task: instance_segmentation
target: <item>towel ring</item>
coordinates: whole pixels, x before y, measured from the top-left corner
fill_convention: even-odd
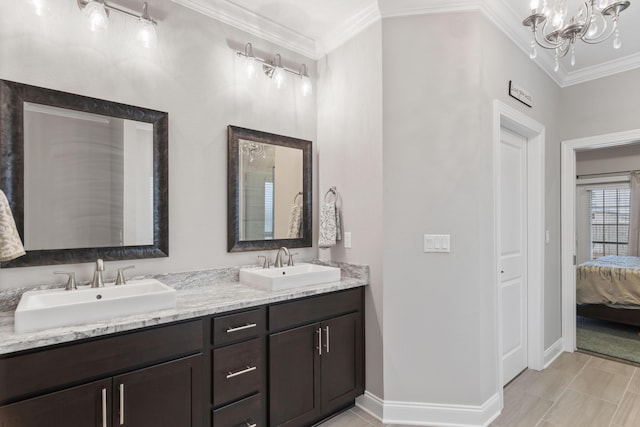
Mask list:
[[[294,198],[293,204],[294,202],[294,204],[298,204],[301,203],[297,200],[300,198],[301,199],[303,195],[303,193],[302,192],[298,192]]]
[[[328,196],[329,198],[332,194],[335,202],[339,201],[338,200],[338,196],[337,189],[334,185],[333,187],[330,187],[330,188],[325,195],[324,199],[325,203],[328,202]]]

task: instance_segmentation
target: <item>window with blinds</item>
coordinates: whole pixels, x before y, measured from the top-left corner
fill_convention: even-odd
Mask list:
[[[617,255],[621,256],[628,255],[629,241],[630,197],[630,190],[627,186],[615,188],[593,188],[589,190],[590,208],[591,259],[595,259],[606,255]]]

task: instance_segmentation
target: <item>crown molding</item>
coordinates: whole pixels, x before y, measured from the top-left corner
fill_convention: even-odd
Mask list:
[[[251,34],[257,37],[310,58],[316,59],[316,42],[311,38],[303,35],[253,12],[226,0],[172,0],[173,2]]]
[[[316,51],[317,53],[317,59],[332,51],[352,38],[375,22],[381,19],[381,15],[377,3],[373,3],[338,26],[334,31],[317,41]]]
[[[565,87],[586,82],[592,80],[635,69],[640,67],[640,53],[636,53],[594,66],[584,68],[573,72],[569,72],[567,76],[564,80],[561,86]]]
[[[172,0],[173,2],[237,28],[264,40],[316,60],[338,47],[381,18],[399,17],[412,15],[480,11],[492,22],[517,46],[528,55],[530,46],[529,32],[522,26],[521,19],[508,0],[377,0],[358,13],[342,22],[328,34],[316,40],[301,34],[238,5],[229,0]],[[569,72],[562,62],[558,72],[554,71],[555,63],[552,53],[545,49],[540,49],[537,58],[531,61],[538,66],[560,87],[566,87],[640,67],[640,54],[635,54],[594,66]]]

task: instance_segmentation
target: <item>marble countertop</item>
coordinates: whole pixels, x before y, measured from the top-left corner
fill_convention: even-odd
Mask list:
[[[369,281],[369,270],[367,266],[344,264],[330,264],[341,268],[341,281],[276,292],[263,291],[244,285],[238,282],[239,268],[231,268],[162,275],[153,277],[177,290],[177,309],[159,311],[101,321],[88,324],[69,326],[19,334],[14,332],[14,311],[22,293],[36,288],[25,288],[0,291],[0,355],[120,332],[240,309],[257,306],[367,285]]]

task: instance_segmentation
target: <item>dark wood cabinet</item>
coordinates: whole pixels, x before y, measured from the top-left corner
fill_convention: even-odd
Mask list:
[[[0,360],[0,369],[3,379],[0,394],[7,404],[0,406],[0,427],[116,427],[173,427],[180,426],[203,427],[202,389],[202,320],[155,328],[7,357]],[[24,392],[36,396],[23,398]],[[44,385],[57,391],[48,392]],[[103,377],[98,381],[91,381],[96,377]]]
[[[353,404],[356,397],[364,392],[364,358],[363,354],[364,340],[362,325],[362,305],[356,294],[359,290],[334,294],[322,300],[309,299],[306,303],[315,303],[311,318],[315,320],[323,317],[322,304],[326,305],[325,316],[335,315],[341,311],[354,311],[344,315],[340,315],[321,321],[270,334],[269,339],[270,426],[296,427],[309,425],[337,411]],[[286,318],[296,323],[300,323],[304,316],[300,313],[290,316],[298,307],[283,305],[272,313],[276,324],[285,326],[287,322]],[[354,296],[358,302],[352,305],[344,303]]]
[[[363,288],[356,288],[222,314],[23,352],[0,357],[0,427],[224,427],[269,426],[308,427],[353,404],[356,397],[364,392],[364,371]]]
[[[0,427],[33,427],[54,426],[77,427],[106,427],[111,425],[111,414],[110,399],[112,386],[110,379],[90,383],[0,407]]]
[[[202,413],[202,408],[200,400],[201,374],[201,356],[194,356],[162,364],[113,377],[113,426],[146,427],[168,427],[201,425]]]

